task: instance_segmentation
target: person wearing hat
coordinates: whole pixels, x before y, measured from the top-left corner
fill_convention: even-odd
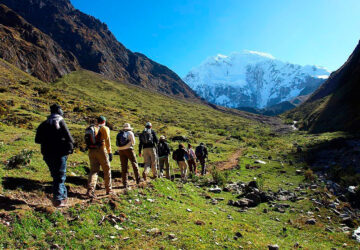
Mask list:
[[[88,154],[90,162],[90,172],[88,178],[88,188],[87,195],[91,198],[96,198],[95,189],[98,178],[98,173],[100,170],[100,165],[102,169],[104,174],[104,180],[105,184],[106,194],[112,194],[111,171],[110,163],[113,157],[111,149],[110,133],[110,129],[106,125],[106,119],[103,115],[97,118],[97,123],[95,127],[95,131],[97,143],[98,146],[94,148],[89,148],[89,152]]]
[[[156,146],[158,143],[158,139],[154,130],[152,130],[152,124],[149,122],[147,122],[143,131],[140,135],[139,151],[139,155],[141,158],[142,154],[141,153],[143,148],[144,168],[143,177],[145,181],[146,179],[149,171],[151,166],[154,178],[157,178],[157,159]]]
[[[118,133],[116,141],[118,147],[121,164],[122,181],[125,189],[129,188],[128,187],[127,185],[128,175],[128,161],[130,161],[131,165],[132,165],[135,176],[136,183],[139,184],[140,182],[139,170],[136,157],[134,150],[135,143],[136,143],[134,134],[132,131],[133,129],[129,123],[125,123],[122,130]]]
[[[72,153],[74,141],[63,118],[63,112],[61,108],[58,104],[53,104],[50,108],[51,114],[46,121],[42,122],[37,129],[35,138],[35,142],[41,145],[41,151],[44,160],[48,166],[53,180],[53,205],[57,207],[65,207],[67,202],[67,190],[65,186],[66,174],[66,164],[68,155]]]
[[[168,144],[164,135],[161,135],[159,141],[159,145],[158,143],[157,150],[159,159],[160,177],[164,176],[163,175],[164,167],[165,164],[166,177],[167,179],[171,179],[170,174],[169,157],[170,153],[170,148]]]

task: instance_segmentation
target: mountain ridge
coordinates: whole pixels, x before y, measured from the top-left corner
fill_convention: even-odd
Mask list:
[[[140,53],[133,53],[118,41],[108,28],[105,23],[74,8],[68,0],[53,1],[49,0],[24,0],[20,1],[10,0],[3,0],[2,3],[15,12],[29,23],[51,38],[56,43],[66,52],[73,54],[77,60],[80,67],[89,70],[99,73],[112,80],[123,81],[147,88],[155,89],[160,92],[183,98],[187,98],[198,100],[197,95],[175,73],[165,66],[157,63]],[[45,76],[41,80],[47,80]]]
[[[330,74],[327,70],[321,67],[308,65],[304,66],[282,62],[271,55],[267,53],[246,50],[242,52],[235,52],[228,56],[219,54],[213,57],[209,57],[198,66],[194,68],[182,79],[202,97],[212,103],[233,108],[246,107],[260,108],[260,109],[272,106],[284,101],[288,101],[298,96],[305,95],[313,92],[324,80]]]

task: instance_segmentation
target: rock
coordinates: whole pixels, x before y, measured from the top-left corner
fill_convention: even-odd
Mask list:
[[[292,167],[293,163],[290,159],[289,161],[289,165],[291,165]]]
[[[249,200],[248,206],[253,207],[258,206],[261,202],[261,198],[259,194],[257,193],[250,193],[246,195],[245,198]]]
[[[296,170],[296,174],[298,175],[302,174],[302,170],[298,170],[300,169]]]
[[[332,228],[328,227],[326,227],[325,230],[327,232],[334,233],[334,230]]]
[[[274,245],[268,245],[268,249],[271,250],[279,250],[279,246],[276,244]]]
[[[114,228],[120,231],[125,230],[125,229],[119,226],[120,225],[115,225]]]
[[[352,236],[356,241],[360,242],[360,227],[358,228],[354,231]]]
[[[272,160],[272,156],[268,156],[268,160]]]
[[[146,231],[148,234],[154,235],[152,236],[162,235],[162,232],[157,228],[153,228]]]
[[[268,213],[268,209],[264,208],[263,211],[263,213]]]
[[[251,181],[247,184],[247,188],[248,187],[258,188],[258,185],[256,181],[254,180],[255,181]]]
[[[185,210],[188,212],[192,212],[192,210],[188,208]]]
[[[228,215],[227,218],[231,220],[235,219],[230,215]]]
[[[174,200],[175,199],[170,196],[168,196],[167,199],[174,201]]]
[[[168,235],[168,237],[171,241],[172,240],[176,238],[175,234],[172,234],[172,233]]]
[[[198,220],[194,222],[196,223],[194,224],[199,225],[205,225],[205,222],[200,220]]]
[[[241,232],[236,232],[235,235],[237,238],[242,238],[243,236]]]
[[[130,239],[130,237],[125,237],[121,239],[124,241],[126,241]]]
[[[255,160],[254,163],[257,164],[265,164],[263,165],[268,164],[264,161],[260,160]]]
[[[351,228],[354,228],[356,225],[354,221],[349,217],[345,217],[342,219],[342,223],[346,225]]]
[[[296,248],[301,248],[299,243],[297,242],[296,242],[293,247]]]
[[[217,187],[213,188],[211,188],[210,187],[209,192],[216,193],[221,193],[222,189],[221,191],[221,188]]]
[[[316,220],[312,218],[313,219],[309,219],[304,223],[310,225],[315,225],[316,224]]]
[[[217,205],[218,203],[219,202],[215,199],[212,199],[211,202],[212,205]]]

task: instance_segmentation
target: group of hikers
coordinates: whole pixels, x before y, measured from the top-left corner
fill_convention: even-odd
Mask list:
[[[129,123],[125,123],[123,127],[117,135],[116,138],[117,153],[120,157],[122,178],[122,183],[125,189],[128,189],[128,161],[131,163],[137,184],[143,181],[146,181],[151,168],[153,178],[163,177],[165,170],[165,177],[171,180],[171,173],[169,158],[171,154],[171,150],[169,145],[166,141],[166,137],[162,135],[158,138],[150,122],[147,122],[144,129],[139,135],[139,156],[144,158],[144,169],[141,180],[135,149],[136,141],[133,129]],[[73,153],[74,145],[74,140],[63,118],[63,112],[61,108],[57,103],[50,106],[50,116],[43,122],[39,126],[36,133],[35,142],[41,145],[41,151],[44,161],[48,165],[53,181],[53,205],[56,207],[63,207],[67,206],[67,190],[65,186],[66,174],[66,164],[68,156]],[[84,139],[87,147],[90,164],[90,170],[88,178],[88,186],[86,195],[90,198],[96,198],[95,191],[99,171],[101,166],[104,174],[104,182],[107,195],[113,195],[111,175],[111,166],[110,164],[113,159],[110,137],[110,129],[106,125],[106,119],[103,115],[96,119],[96,123],[89,126],[85,131]],[[191,174],[197,174],[197,162],[200,162],[201,168],[201,175],[206,175],[206,161],[208,157],[208,152],[203,142],[194,151],[190,142],[186,148],[183,144],[179,144],[178,148],[172,154],[172,159],[176,161],[181,171],[181,179],[186,182],[188,175],[188,167]]]

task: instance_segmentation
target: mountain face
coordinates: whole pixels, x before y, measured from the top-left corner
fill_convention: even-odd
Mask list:
[[[48,36],[27,22],[19,15],[4,5],[0,4],[0,35],[1,39],[0,46],[0,57],[16,65],[17,67],[38,78],[47,81],[53,81],[58,77],[80,68],[76,58],[71,52],[66,52],[55,42]]]
[[[267,108],[282,102],[290,100],[298,96],[308,95],[317,89],[321,84],[328,77],[329,73],[326,69],[314,66],[302,66],[283,62],[266,53],[251,51],[244,51],[241,53],[234,53],[229,56],[219,55],[207,59],[199,66],[192,69],[186,76],[184,80],[196,93],[208,101],[215,104],[233,108],[249,107],[260,109]]]
[[[308,130],[315,133],[322,132],[341,131],[354,132],[360,132],[360,104],[358,95],[360,92],[360,41],[359,43],[344,65],[330,75],[327,81],[324,82],[319,89],[312,94],[303,104],[284,115],[287,117],[299,121],[299,128],[302,129]]]
[[[1,2],[24,19],[30,25],[37,28],[39,32],[49,37],[52,41],[45,41],[44,44],[56,44],[60,48],[56,51],[55,58],[68,57],[73,60],[74,66],[71,70],[75,69],[77,64],[82,68],[99,73],[111,79],[122,81],[158,91],[167,94],[188,98],[196,98],[196,94],[182,81],[180,77],[168,68],[153,61],[139,53],[133,53],[122,45],[109,30],[105,24],[93,17],[85,14],[74,8],[68,0],[2,0]],[[22,52],[22,47],[28,45],[35,48],[39,46],[33,41],[18,41],[19,45],[17,50],[24,54],[21,58],[17,57],[13,57],[12,62],[8,57],[0,55],[5,59],[16,65],[21,65],[23,61],[30,65],[35,64],[28,58],[27,54]],[[53,76],[43,76],[34,69],[34,75],[43,80],[53,80]],[[57,75],[60,76],[69,72],[60,70]],[[5,22],[3,17],[1,24],[7,26]],[[18,32],[23,33],[22,28],[20,26]],[[5,48],[5,44],[1,40],[1,46]]]

